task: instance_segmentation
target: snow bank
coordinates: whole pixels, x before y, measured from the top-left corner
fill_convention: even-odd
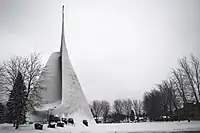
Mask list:
[[[91,131],[94,133],[98,133],[95,131],[98,131],[100,133],[115,133],[115,132],[119,133],[123,133],[140,132],[166,132],[183,131],[200,131],[200,121],[195,121],[189,122],[183,121],[181,122],[153,122],[135,123],[128,123],[110,124],[98,124],[98,126],[92,128]]]
[[[25,125],[21,125],[19,129],[15,130],[13,126],[12,128],[12,124],[0,124],[0,133],[90,133],[89,129],[84,127],[80,127],[76,128],[78,127],[69,126],[61,127],[51,128],[47,128],[47,124],[43,125],[43,130],[36,130],[34,129],[34,125],[32,124]]]
[[[64,128],[60,127],[52,128],[47,128],[47,125],[44,125],[44,129],[42,130],[35,130],[33,126],[34,125],[28,125],[20,126],[20,128],[19,130],[15,130],[12,126],[11,124],[0,124],[0,133],[125,133],[144,132],[171,132],[190,131],[200,131],[200,121],[193,121],[189,123],[185,121],[181,121],[183,122],[154,122],[134,123],[129,123],[109,124],[104,124],[90,125],[89,127],[83,126],[75,126],[77,127],[69,126],[65,126]]]

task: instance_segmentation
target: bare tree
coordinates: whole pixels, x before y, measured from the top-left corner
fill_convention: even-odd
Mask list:
[[[176,84],[174,80],[171,78],[169,78],[168,85],[169,89],[171,94],[170,94],[172,97],[172,101],[173,105],[176,110],[181,107],[182,103],[182,99],[180,99],[179,94],[179,92],[175,90],[178,88],[176,88]]]
[[[192,79],[194,83],[198,99],[197,103],[199,102],[200,98],[200,62],[198,58],[196,58],[192,53],[191,58],[191,66],[192,72],[193,76],[192,74]],[[198,103],[198,107],[199,112],[200,114],[200,108],[199,104]]]
[[[181,70],[182,69],[176,69],[178,70],[173,69],[172,71],[173,77],[173,82],[175,86],[177,91],[178,91],[179,95],[182,99],[185,105],[188,101],[189,101],[188,96],[187,92],[188,93],[185,83],[185,81],[184,76]]]
[[[196,102],[197,103],[199,103],[199,99],[197,93],[194,83],[193,73],[191,67],[188,62],[186,57],[182,58],[179,62],[180,66],[184,73],[188,83],[190,86],[192,90],[192,94],[194,95]]]
[[[0,99],[1,101],[5,101],[4,98],[4,94],[1,92],[5,91],[3,89],[3,77],[2,79],[3,75],[3,68],[0,67],[0,93],[1,91],[0,95]]]
[[[173,77],[173,79],[174,77],[173,82],[175,86],[176,90],[178,93],[183,102],[184,108],[184,114],[185,116],[188,120],[189,122],[189,113],[187,109],[187,104],[190,100],[189,98],[191,97],[190,94],[188,94],[189,91],[187,90],[187,86],[185,82],[185,80],[183,72],[181,69],[176,69],[178,70],[173,69],[172,71]]]
[[[133,107],[134,109],[136,114],[134,115],[138,116],[139,112],[139,108],[138,101],[137,100],[133,100]]]
[[[143,105],[143,103],[140,99],[138,103],[139,107],[139,114],[142,114],[143,110],[142,111]]]
[[[13,88],[14,82],[17,76],[18,71],[20,71],[21,72],[24,79],[25,84],[27,89],[27,96],[28,94],[27,100],[27,104],[26,102],[29,111],[33,110],[34,108],[39,106],[42,104],[40,104],[42,99],[40,95],[40,93],[43,88],[40,86],[39,77],[43,75],[42,72],[43,68],[44,69],[42,64],[41,62],[41,58],[40,54],[39,54],[34,53],[27,57],[15,56],[5,61],[4,62],[1,66],[2,71],[0,79],[4,79],[2,81],[3,90],[2,92],[5,96],[9,96],[8,95]]]
[[[192,53],[191,58],[191,67],[193,76],[192,74],[192,80],[194,81],[194,85],[196,86],[198,93],[198,97],[200,100],[200,62],[198,58],[196,58]]]
[[[101,100],[102,111],[103,121],[106,122],[111,108],[109,102],[105,100],[103,100],[102,102]]]
[[[116,114],[123,114],[122,100],[116,99],[118,100],[115,100],[113,105],[113,109]]]
[[[123,104],[122,100],[118,99],[116,99],[115,101],[114,99],[113,107],[112,118],[113,116],[113,121],[118,122],[122,121],[126,119],[126,116],[124,112],[123,105],[121,104]]]
[[[178,110],[179,104],[175,91],[174,85],[172,79],[168,79],[170,80],[165,80],[161,83],[163,84],[159,84],[158,87],[161,93],[162,98],[161,101],[163,108],[164,112],[165,110],[165,115],[173,115],[173,111],[176,110]]]
[[[140,100],[133,100],[133,107],[135,111],[136,115],[137,116],[141,115],[142,111],[142,101]]]
[[[122,105],[123,111],[126,116],[129,122],[130,120],[132,109],[133,104],[131,99],[126,99],[128,100],[122,100]]]
[[[93,100],[91,105],[92,111],[93,113],[95,118],[98,120],[101,114],[103,109],[102,106],[101,101],[97,100],[94,100],[94,102]]]
[[[176,84],[173,80],[173,79],[170,78],[169,81],[169,86],[170,92],[172,96],[172,102],[175,109],[176,114],[178,122],[179,120],[180,122],[179,113],[178,109],[182,107],[181,106],[183,102],[180,96],[179,97],[179,92],[177,91]]]
[[[170,114],[168,112],[172,113],[172,98],[173,100],[172,95],[171,91],[173,90],[170,90],[169,85],[167,80],[164,80],[162,84],[158,85],[158,87],[161,93],[161,98],[163,99],[161,99],[163,107],[163,111],[164,110],[166,115],[168,116]]]

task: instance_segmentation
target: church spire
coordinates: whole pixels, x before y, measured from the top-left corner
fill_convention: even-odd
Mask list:
[[[64,4],[62,7],[62,33],[64,33]]]
[[[61,40],[61,46],[60,51],[62,54],[63,48],[67,47],[65,45],[65,41],[64,28],[64,4],[62,7],[62,27]]]

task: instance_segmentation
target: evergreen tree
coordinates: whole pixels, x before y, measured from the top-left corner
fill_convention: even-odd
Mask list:
[[[23,78],[21,73],[19,71],[18,74],[15,80],[14,84],[13,89],[10,94],[9,99],[7,103],[9,118],[13,123],[16,128],[17,130],[19,126],[19,124],[20,124],[25,122],[26,108],[26,98],[27,100],[26,86],[25,86]]]
[[[133,122],[135,119],[135,114],[133,110],[132,109],[130,116],[130,120]]]
[[[0,123],[3,123],[4,121],[4,117],[5,119],[4,114],[4,106],[1,102],[0,105]]]

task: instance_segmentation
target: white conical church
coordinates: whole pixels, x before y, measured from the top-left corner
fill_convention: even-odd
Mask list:
[[[75,73],[69,58],[66,46],[64,32],[64,5],[62,8],[62,26],[61,43],[61,47],[60,52],[56,52],[51,55],[46,65],[46,68],[44,73],[45,75],[41,78],[42,82],[41,83],[41,87],[45,88],[42,92],[42,94],[41,94],[43,98],[44,104],[42,108],[38,108],[34,114],[33,119],[37,120],[41,120],[47,118],[48,113],[52,113],[60,117],[69,118],[73,118],[75,121],[75,123],[82,123],[83,120],[88,120],[89,124],[95,123],[88,103],[83,91],[82,92],[81,86]]]

